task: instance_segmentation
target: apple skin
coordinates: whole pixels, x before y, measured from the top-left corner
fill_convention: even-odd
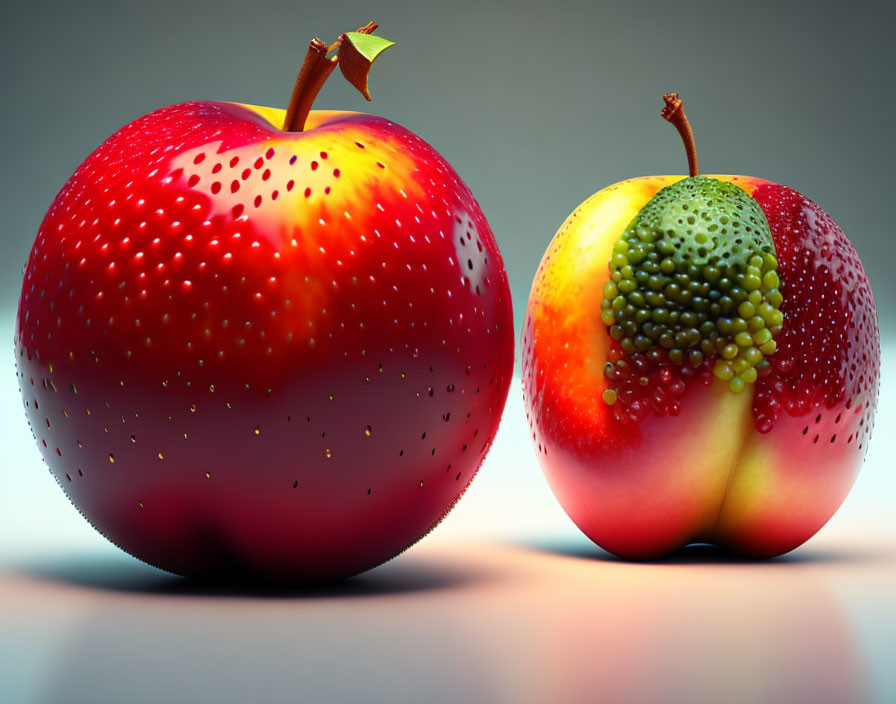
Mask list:
[[[577,526],[600,547],[625,558],[646,559],[662,556],[692,542],[709,542],[749,557],[772,557],[795,549],[820,529],[841,504],[853,484],[867,450],[877,399],[879,367],[879,337],[873,298],[855,250],[827,213],[792,189],[746,176],[711,176],[735,183],[756,199],[768,219],[777,252],[785,321],[771,365],[781,376],[758,382],[755,388],[733,395],[725,383],[708,373],[687,383],[679,416],[650,414],[640,422],[620,421],[601,396],[609,384],[603,372],[612,341],[599,313],[612,247],[630,221],[655,193],[684,176],[655,176],[623,181],[600,191],[580,206],[557,232],[543,259],[531,289],[522,336],[523,388],[531,434],[542,469],[556,497]],[[824,300],[825,286],[849,299],[842,311]],[[768,397],[776,396],[775,421],[767,421]],[[833,372],[817,360],[829,353],[836,356]],[[831,271],[844,273],[842,288],[834,288]]]
[[[82,514],[110,541],[150,564],[186,576],[229,573],[286,581],[326,580],[352,575],[386,561],[425,535],[448,513],[476,473],[496,433],[512,375],[513,333],[510,292],[497,243],[474,197],[446,161],[422,139],[386,119],[357,113],[311,112],[304,132],[281,132],[284,111],[228,103],[192,102],[159,110],[122,127],[82,164],[60,192],[43,221],[25,270],[15,338],[18,375],[29,424],[50,471]]]

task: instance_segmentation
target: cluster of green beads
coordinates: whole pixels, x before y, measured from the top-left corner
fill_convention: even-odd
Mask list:
[[[638,214],[615,245],[609,265],[611,278],[604,287],[601,318],[626,355],[641,354],[658,347],[666,349],[670,363],[700,366],[708,358],[715,357],[714,374],[727,382],[736,394],[755,381],[759,371],[776,348],[775,336],[782,324],[780,283],[770,230],[760,207],[746,192],[733,184],[703,177],[691,177],[661,190]]]

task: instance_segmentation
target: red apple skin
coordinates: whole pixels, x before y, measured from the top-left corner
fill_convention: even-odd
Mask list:
[[[679,416],[651,413],[639,422],[619,418],[601,396],[609,383],[603,372],[612,342],[600,317],[603,286],[609,277],[609,253],[628,223],[658,190],[681,179],[680,175],[637,178],[608,187],[581,205],[559,230],[544,257],[532,287],[522,336],[523,386],[531,435],[546,479],[570,518],[600,547],[631,560],[656,558],[693,542],[712,542],[744,556],[763,558],[783,554],[802,544],[820,529],[841,504],[853,484],[866,452],[877,402],[879,370],[879,337],[873,296],[859,258],[841,229],[819,206],[790,188],[748,176],[713,176],[734,182],[757,200],[769,222],[779,264],[784,320],[777,351],[770,357],[771,373],[742,394],[734,394],[706,368],[689,380],[680,399]]]
[[[355,113],[312,112],[303,133],[282,132],[283,111],[227,103],[193,102],[158,110],[129,124],[107,140],[80,166],[58,195],[40,228],[25,271],[15,339],[18,374],[29,424],[50,471],[80,512],[110,541],[150,564],[188,577],[235,573],[279,580],[326,580],[352,575],[388,560],[432,530],[464,492],[494,439],[513,371],[512,303],[500,252],[475,198],[446,161],[420,138],[386,119]]]

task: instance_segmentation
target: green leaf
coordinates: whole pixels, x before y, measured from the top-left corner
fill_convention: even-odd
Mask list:
[[[396,43],[375,35],[357,32],[348,32],[343,35],[337,52],[338,64],[345,78],[364,95],[367,100],[371,100],[368,85],[368,78],[371,66],[374,60],[384,51]]]
[[[375,35],[356,32],[347,32],[343,44],[347,40],[357,52],[361,54],[371,65],[375,59],[384,51],[396,43]]]

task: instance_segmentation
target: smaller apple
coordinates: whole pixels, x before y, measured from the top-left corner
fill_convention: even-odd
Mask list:
[[[746,556],[769,557],[795,549],[825,524],[846,497],[866,453],[876,408],[879,374],[879,335],[872,291],[856,251],[834,220],[819,206],[791,188],[749,176],[699,176],[694,139],[679,97],[667,94],[663,116],[677,127],[685,142],[691,175],[634,178],[605,188],[578,207],[555,235],[534,279],[522,334],[523,387],[532,437],[549,484],[572,520],[599,546],[629,559],[657,557],[692,542],[714,543]]]

